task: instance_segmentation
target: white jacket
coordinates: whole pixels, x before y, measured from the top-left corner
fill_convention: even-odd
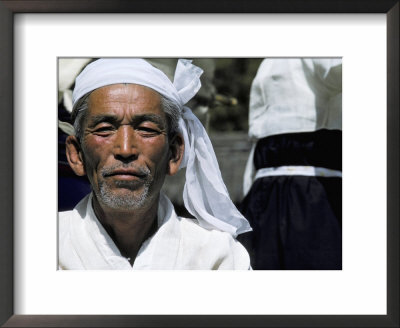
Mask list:
[[[59,213],[59,268],[66,270],[100,270],[111,269],[122,270],[155,269],[165,270],[176,269],[180,270],[189,269],[205,270],[224,269],[239,269],[246,270],[250,269],[250,263],[249,256],[245,248],[228,233],[215,230],[206,230],[198,225],[197,220],[178,217],[175,212],[172,204],[166,196],[161,192],[158,213],[158,231],[143,243],[132,267],[126,258],[122,256],[114,242],[97,219],[92,207],[92,194],[87,195],[73,210]]]

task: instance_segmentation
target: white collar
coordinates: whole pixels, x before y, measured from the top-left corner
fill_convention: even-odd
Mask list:
[[[181,237],[181,233],[178,224],[179,220],[169,199],[161,192],[160,197],[158,213],[158,228],[157,232],[143,243],[132,267],[127,259],[121,255],[120,251],[97,218],[92,207],[92,194],[88,195],[82,205],[86,207],[84,212],[80,214],[81,218],[79,225],[72,224],[71,238],[75,251],[80,258],[86,269],[96,269],[100,270],[107,269],[127,270],[144,269],[173,269],[175,266]],[[73,211],[80,211],[77,208]]]

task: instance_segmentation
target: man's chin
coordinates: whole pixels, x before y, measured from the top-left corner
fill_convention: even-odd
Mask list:
[[[142,188],[131,190],[131,186],[127,186],[128,188],[120,186],[122,187],[110,189],[106,188],[101,188],[97,196],[99,199],[99,201],[108,207],[118,210],[122,210],[137,209],[142,207],[149,201],[148,188],[142,186]]]
[[[143,181],[133,180],[118,180],[114,182],[114,188],[111,188],[117,191],[120,189],[123,189],[134,192],[139,190],[143,190],[145,187],[145,183],[144,185]]]

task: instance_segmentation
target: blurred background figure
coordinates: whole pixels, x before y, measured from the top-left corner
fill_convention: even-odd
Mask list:
[[[250,254],[253,268],[257,270],[269,269],[274,270],[284,269],[305,270],[322,269],[340,270],[342,266],[342,178],[342,66],[341,59],[302,59],[298,58],[282,59],[264,59],[251,86],[249,116],[249,136],[254,143],[247,163],[244,181],[244,191],[245,197],[240,207],[242,212],[251,224],[253,231],[242,235],[238,238],[246,247]]]
[[[74,134],[74,130],[71,124],[72,98],[72,92],[75,78],[81,71],[91,60],[86,58],[67,58],[63,59],[59,59],[58,80],[58,210],[63,211],[70,210],[87,194],[92,190],[86,177],[78,177],[71,169],[67,161],[65,150],[65,141],[68,135]]]

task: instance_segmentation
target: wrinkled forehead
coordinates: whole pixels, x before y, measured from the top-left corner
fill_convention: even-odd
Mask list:
[[[88,101],[88,115],[111,115],[117,117],[122,117],[124,116],[131,117],[150,114],[151,115],[158,115],[161,119],[166,117],[161,105],[161,96],[155,91],[147,87],[135,84],[114,84],[96,89],[90,95]]]
[[[155,104],[160,105],[161,99],[161,95],[154,90],[148,87],[137,84],[127,83],[118,83],[104,86],[94,90],[90,93],[89,102],[94,103],[115,103],[117,102],[122,104],[125,103],[144,103]]]

